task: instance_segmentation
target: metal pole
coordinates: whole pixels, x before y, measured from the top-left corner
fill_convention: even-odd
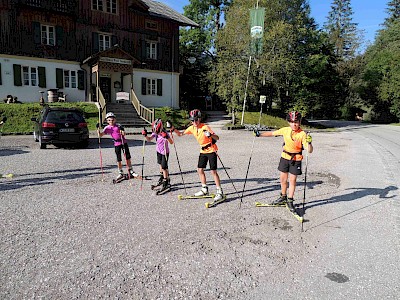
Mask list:
[[[241,206],[242,200],[245,189],[248,176],[251,160],[253,152],[254,146],[254,144],[256,136],[254,136],[252,145],[251,152],[248,164],[246,175],[242,192],[239,205],[239,209]],[[260,128],[260,125],[262,113],[262,109],[263,103],[261,103],[261,106],[259,119],[258,128]]]
[[[246,106],[247,92],[248,88],[249,76],[251,64],[251,58],[253,57],[249,56],[248,70],[247,74],[247,78],[245,88],[245,92],[244,99],[243,108],[242,112],[241,125],[243,125],[244,120],[245,104]]]
[[[302,211],[302,216],[304,219],[305,209],[304,207],[305,203],[306,194],[307,178],[308,160],[308,149],[307,147],[306,158],[305,172],[304,185],[303,194]],[[302,222],[301,232],[303,232],[303,223],[305,222]],[[305,133],[308,135],[309,133],[310,132]]]

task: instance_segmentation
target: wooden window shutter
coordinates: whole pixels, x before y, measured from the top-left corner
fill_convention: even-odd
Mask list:
[[[1,66],[1,62],[0,64],[0,85],[2,85],[2,77]]]
[[[142,82],[141,91],[142,95],[146,95],[146,78],[142,77]]]
[[[142,61],[148,58],[147,55],[146,42],[143,38],[142,43],[141,51],[142,50],[141,56],[142,60],[141,58]]]
[[[22,78],[21,65],[15,64],[13,64],[14,81],[14,85],[17,86],[22,86]]]
[[[33,27],[33,31],[34,43],[37,44],[41,44],[41,26],[39,22],[34,22],[32,23]]]
[[[60,47],[64,46],[63,45],[63,28],[60,26],[56,26],[56,45]]]
[[[62,89],[64,87],[63,80],[64,82],[63,73],[63,69],[57,68],[56,69],[56,88]]]
[[[77,72],[78,76],[78,88],[79,90],[83,90],[84,88],[84,72],[82,70],[78,70]]]
[[[92,35],[92,43],[93,53],[95,53],[99,52],[99,34],[95,32],[93,32]]]
[[[157,79],[157,94],[158,96],[162,96],[162,79]]]
[[[38,67],[39,82],[38,86],[42,88],[46,88],[46,76],[45,67]]]
[[[157,44],[157,60],[161,60],[162,58],[162,50],[161,52],[162,48],[162,43],[160,42],[158,43]]]
[[[112,46],[111,44],[112,47],[116,45],[117,43],[118,45],[118,40],[116,36],[114,34],[111,39],[112,39]]]

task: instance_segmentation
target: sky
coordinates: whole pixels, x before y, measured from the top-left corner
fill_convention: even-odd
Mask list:
[[[353,10],[353,22],[358,23],[358,29],[365,31],[365,38],[366,42],[373,43],[377,31],[381,29],[381,25],[387,16],[386,10],[389,0],[351,0],[351,6]],[[308,0],[311,8],[311,15],[315,20],[319,27],[321,28],[326,20],[331,7],[332,0]],[[183,7],[189,4],[190,0],[155,0],[164,3],[178,12],[183,14]],[[255,4],[258,2],[254,0]]]

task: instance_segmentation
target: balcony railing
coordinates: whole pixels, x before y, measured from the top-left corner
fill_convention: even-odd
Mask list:
[[[77,1],[75,0],[20,0],[19,3],[23,5],[34,7],[41,8],[54,11],[68,13],[73,13],[75,8],[77,5]]]

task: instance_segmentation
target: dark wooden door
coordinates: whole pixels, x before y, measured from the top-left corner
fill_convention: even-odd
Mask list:
[[[104,97],[106,102],[111,102],[111,78],[105,77],[100,77],[100,89]]]

